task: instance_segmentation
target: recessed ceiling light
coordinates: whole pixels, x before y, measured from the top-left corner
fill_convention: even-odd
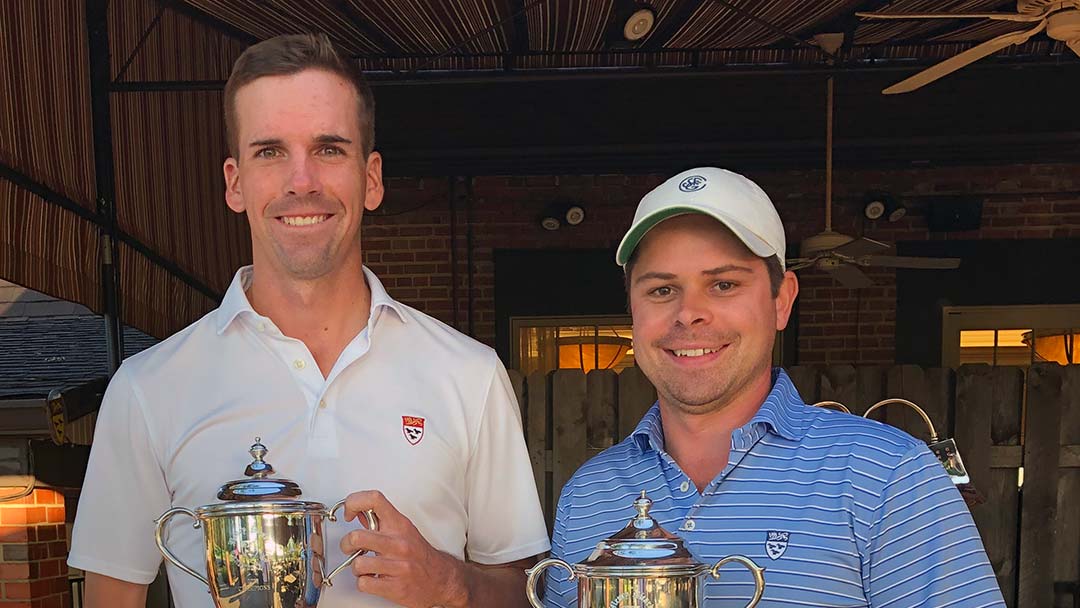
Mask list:
[[[651,32],[655,24],[655,12],[650,8],[646,7],[642,7],[633,12],[626,21],[624,25],[623,32],[624,37],[629,41],[633,42],[641,40]]]

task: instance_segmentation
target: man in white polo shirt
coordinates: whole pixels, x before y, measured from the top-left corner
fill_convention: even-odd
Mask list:
[[[331,505],[348,495],[347,520],[370,508],[381,517],[379,532],[364,531],[356,521],[326,524],[325,560],[332,567],[360,548],[374,551],[358,559],[321,595],[320,608],[404,606],[410,607],[525,606],[523,569],[550,548],[521,432],[520,414],[504,369],[493,351],[435,320],[390,298],[376,277],[362,266],[360,228],[363,211],[376,209],[384,196],[380,155],[373,151],[373,99],[360,74],[321,36],[284,36],[250,47],[237,62],[225,90],[225,113],[231,156],[224,163],[227,203],[233,211],[246,214],[251,228],[254,264],[238,271],[220,307],[164,342],[126,361],[110,383],[102,408],[74,530],[69,564],[87,571],[85,607],[140,607],[162,561],[154,542],[154,520],[172,506],[194,507],[215,503],[219,485],[242,476],[254,438],[259,435],[277,475],[298,481],[306,499]],[[168,528],[168,546],[181,561],[201,571],[205,564],[204,531],[177,517]],[[203,584],[169,565],[171,590],[179,608],[209,608],[213,603]]]

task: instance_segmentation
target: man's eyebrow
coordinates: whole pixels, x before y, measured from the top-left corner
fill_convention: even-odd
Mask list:
[[[315,137],[315,142],[320,144],[337,143],[351,144],[352,140],[340,135],[332,134],[321,134]],[[249,147],[256,147],[282,145],[284,140],[278,138],[266,138],[255,140],[249,143]]]
[[[735,264],[728,264],[709,269],[703,270],[701,274],[712,276],[735,272],[753,273],[753,269],[749,267]],[[671,273],[659,272],[646,272],[634,279],[634,285],[647,280],[662,280],[669,281],[677,278],[675,274]]]
[[[342,136],[334,134],[321,134],[315,138],[315,142],[324,144],[329,143],[340,143],[351,144],[352,140]]]
[[[634,285],[647,280],[673,280],[677,276],[671,273],[655,272],[647,272],[637,277],[634,281]]]
[[[749,267],[735,264],[729,264],[702,271],[702,274],[711,275],[716,275],[731,272],[740,272],[753,273],[753,269]]]
[[[252,141],[249,143],[249,147],[256,147],[267,146],[280,145],[284,142],[278,138],[268,138],[266,139],[261,139]]]

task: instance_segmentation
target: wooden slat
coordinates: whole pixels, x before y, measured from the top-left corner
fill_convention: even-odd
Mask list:
[[[553,372],[551,391],[552,397],[553,465],[551,494],[555,503],[564,485],[587,458],[586,441],[586,380],[583,371],[566,369]]]
[[[1018,427],[1023,393],[1023,373],[1019,368],[966,365],[957,372],[955,439],[974,486],[986,501],[972,508],[972,513],[1007,605],[1015,606],[1017,566],[1016,562],[1018,501],[1017,471],[1022,461],[1022,449],[1018,446],[992,446],[993,426],[1009,428]],[[995,409],[1010,420],[995,420]]]
[[[807,403],[813,404],[819,401],[819,390],[821,370],[815,366],[794,366],[787,370],[788,374],[803,400]]]
[[[1054,562],[1054,580],[1055,584],[1080,582],[1080,518],[1077,514],[1077,507],[1080,503],[1080,469],[1066,467],[1063,456],[1072,456],[1080,452],[1074,449],[1080,447],[1080,414],[1080,365],[1071,365],[1060,369],[1063,379],[1059,442],[1062,446],[1059,452],[1059,474],[1058,481]],[[1059,593],[1058,602],[1062,599]]]
[[[1024,448],[1024,461],[1025,475],[1021,521],[1019,589],[1017,606],[1024,607],[1052,607],[1054,600],[1055,552],[1055,525],[1057,506],[1059,447],[1063,406],[1069,398],[1064,392],[1064,373],[1058,364],[1035,364],[1029,369]]]
[[[526,384],[526,397],[528,401],[526,423],[527,445],[537,490],[550,532],[552,526],[554,506],[550,498],[547,465],[547,457],[549,441],[548,432],[548,418],[550,410],[548,396],[548,377],[539,371],[528,376]]]
[[[620,441],[631,434],[638,423],[651,406],[656,402],[657,398],[655,388],[638,367],[630,367],[619,373],[618,382],[618,433],[617,440]]]
[[[593,370],[586,376],[586,412],[587,428],[586,439],[588,456],[592,457],[615,443],[617,418],[616,413],[616,406],[618,375],[612,370]]]
[[[855,415],[861,416],[869,406],[883,399],[885,368],[880,366],[869,366],[833,365],[825,368],[821,374],[819,399],[837,401],[844,404]]]
[[[818,397],[818,401],[836,401],[853,411],[853,405],[857,400],[858,379],[855,367],[851,365],[830,365],[821,370]]]
[[[525,395],[525,378],[518,370],[507,370],[508,376],[518,402],[521,418],[524,426],[526,418],[527,402]]]
[[[911,364],[890,368],[886,380],[886,395],[890,398],[903,398],[915,403],[926,412],[934,426],[939,438],[947,437],[951,426],[949,413],[952,394],[953,371],[947,368],[925,369]],[[899,404],[885,405],[884,420],[888,423],[902,429],[912,435],[925,441],[929,440],[929,431],[924,421],[912,408]]]

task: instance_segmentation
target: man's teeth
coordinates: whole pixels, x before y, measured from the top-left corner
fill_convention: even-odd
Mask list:
[[[300,226],[311,225],[321,223],[326,220],[329,216],[324,214],[319,215],[309,216],[284,216],[280,219],[285,223],[292,226]]]
[[[717,352],[721,349],[718,348],[702,348],[698,349],[676,349],[672,351],[677,357],[697,357]]]

